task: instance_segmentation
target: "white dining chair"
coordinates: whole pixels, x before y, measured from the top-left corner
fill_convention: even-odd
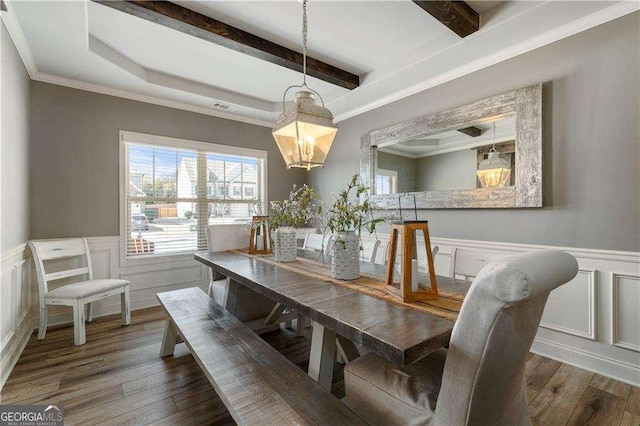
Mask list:
[[[305,236],[302,248],[304,250],[319,252],[324,254],[328,254],[330,250],[331,246],[332,239],[332,235],[328,234],[321,234],[313,232],[308,232]]]
[[[368,238],[362,238],[360,244],[361,244],[360,259],[362,262],[371,263],[376,263],[377,252],[382,241],[376,239]]]
[[[451,249],[449,269],[449,277],[463,279],[468,281],[473,280],[487,263],[500,256],[498,254],[494,255],[487,254],[487,251],[481,251],[454,247]]]
[[[69,239],[29,241],[29,246],[33,255],[39,289],[40,315],[39,321],[38,340],[44,340],[46,333],[48,318],[48,305],[60,305],[73,307],[74,334],[74,345],[82,345],[86,343],[85,320],[90,323],[93,318],[93,302],[114,295],[121,294],[122,325],[130,325],[131,319],[129,298],[130,286],[129,281],[118,279],[94,279],[90,254],[86,238]],[[84,257],[84,266],[47,273],[45,262],[62,259],[69,263],[73,263],[73,258],[81,258]],[[64,284],[52,289],[50,283],[54,281],[66,279],[85,275],[85,280]],[[85,307],[88,303],[88,315],[85,316]]]

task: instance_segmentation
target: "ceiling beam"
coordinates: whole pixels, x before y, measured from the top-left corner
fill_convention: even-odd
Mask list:
[[[413,2],[419,6],[451,30],[461,37],[465,37],[479,30],[480,26],[480,15],[464,1],[456,0],[449,0],[437,1],[433,0],[423,1],[413,0]]]
[[[479,127],[471,126],[466,128],[458,129],[458,131],[471,137],[477,137],[481,135],[482,131]]]
[[[115,0],[92,0],[98,3],[132,15],[193,36],[200,38],[213,43],[298,72],[302,72],[303,55],[297,52],[229,25],[176,4],[167,1]],[[360,82],[359,76],[307,56],[307,74],[319,79],[350,90],[359,86]]]

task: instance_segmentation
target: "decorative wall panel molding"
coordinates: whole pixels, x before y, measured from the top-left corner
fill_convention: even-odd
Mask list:
[[[540,326],[549,329],[596,341],[596,320],[597,316],[595,299],[596,301],[597,271],[580,269],[577,276],[570,282],[554,290],[550,295],[545,308]],[[572,315],[566,315],[569,311]]]
[[[611,275],[611,312],[612,338],[611,343],[616,346],[640,352],[640,275],[636,275],[612,272]]]
[[[4,385],[12,369],[26,345],[33,330],[32,315],[32,280],[30,254],[24,243],[0,254],[0,361],[0,388]]]
[[[482,252],[488,261],[500,256],[544,248],[560,248],[575,256],[579,262],[580,273],[572,282],[561,288],[571,295],[556,291],[551,294],[532,351],[542,355],[638,386],[640,385],[640,322],[637,301],[640,296],[640,253],[611,251],[439,238],[432,238],[432,244],[440,247],[435,263],[437,274],[448,275],[450,252],[453,247],[464,248]],[[159,263],[120,266],[120,239],[116,236],[88,238],[96,277],[121,277],[131,281],[131,305],[133,310],[157,306],[156,292],[196,286],[206,288],[208,277],[206,269],[193,260],[182,257]],[[22,245],[0,253],[2,264],[0,288],[0,333],[2,364],[0,384],[4,383],[33,331],[37,314],[37,283],[31,272],[32,266],[29,251]],[[121,312],[119,298],[109,298],[95,304],[95,315],[102,316]],[[71,310],[62,308],[50,316],[50,325],[72,322]],[[378,233],[377,239],[388,240],[389,235]]]

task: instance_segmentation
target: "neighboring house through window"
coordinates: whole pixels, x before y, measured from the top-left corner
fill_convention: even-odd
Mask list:
[[[124,250],[126,258],[187,253],[206,248],[205,227],[209,224],[248,221],[255,210],[265,211],[266,189],[266,151],[183,140],[122,131],[121,135],[122,145],[122,182],[126,184],[127,191],[123,191],[121,225],[125,237]]]
[[[376,194],[392,194],[397,192],[397,178],[398,172],[393,170],[377,169],[376,172]]]

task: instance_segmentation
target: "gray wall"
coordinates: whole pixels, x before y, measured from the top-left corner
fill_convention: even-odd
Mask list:
[[[378,168],[396,171],[398,172],[397,181],[397,192],[402,193],[406,191],[411,192],[416,191],[416,160],[411,158],[396,155],[382,152],[378,152]]]
[[[32,111],[31,202],[33,210],[31,220],[31,234],[33,238],[45,238],[83,236],[113,236],[119,234],[119,130],[125,130],[186,139],[260,149],[268,151],[268,195],[270,199],[281,199],[287,196],[293,184],[305,183],[305,171],[287,169],[268,128],[114,97],[37,82],[32,83]]]
[[[640,13],[634,13],[528,53],[339,123],[339,132],[324,169],[311,172],[308,183],[316,185],[326,194],[341,188],[352,174],[359,172],[359,165],[352,153],[359,151],[360,137],[365,132],[419,116],[436,112],[539,82],[547,82],[544,88],[545,207],[541,209],[495,210],[423,210],[420,217],[430,220],[431,235],[441,237],[619,250],[640,251],[640,166],[639,130],[640,102],[639,90],[640,68]]]
[[[26,242],[29,238],[29,122],[30,100],[31,94],[29,77],[6,29],[3,22],[0,22],[0,39],[1,88],[0,95],[1,99],[0,172],[0,205],[2,209],[0,224],[0,251],[10,249]]]
[[[417,159],[416,165],[417,171],[416,191],[455,189],[469,189],[476,188],[477,149],[463,149],[463,150],[425,157]]]

